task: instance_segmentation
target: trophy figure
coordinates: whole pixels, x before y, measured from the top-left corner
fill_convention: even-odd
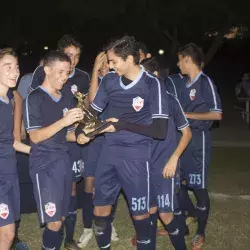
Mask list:
[[[103,121],[99,119],[96,115],[89,111],[84,104],[84,100],[86,97],[87,96],[78,91],[74,95],[78,102],[78,103],[76,107],[81,109],[84,113],[84,117],[80,122],[79,127],[81,124],[82,130],[85,136],[91,137],[95,136],[101,131],[107,127],[112,123],[104,121]]]

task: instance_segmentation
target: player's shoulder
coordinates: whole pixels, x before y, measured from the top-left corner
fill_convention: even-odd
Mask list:
[[[144,79],[146,82],[146,83],[150,85],[153,84],[163,85],[162,80],[156,77],[153,73],[146,71],[144,71],[143,74]]]
[[[120,77],[115,71],[111,71],[109,72],[102,78],[101,82],[105,81],[109,81],[118,80],[120,79]]]
[[[184,76],[179,73],[177,74],[172,74],[167,77],[167,79],[174,81],[176,81],[180,80],[184,78]]]
[[[36,88],[29,94],[28,95],[26,99],[27,100],[30,102],[38,102],[42,101],[45,95],[44,91],[40,88],[40,86]]]
[[[20,82],[26,82],[31,80],[33,75],[33,73],[30,73],[23,75],[20,80]]]
[[[78,68],[75,68],[75,74],[80,76],[86,78],[90,79],[89,74],[85,71]]]

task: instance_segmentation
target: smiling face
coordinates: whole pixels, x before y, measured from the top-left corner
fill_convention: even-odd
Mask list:
[[[0,84],[8,88],[12,88],[16,86],[17,80],[20,74],[19,67],[18,63],[17,58],[11,55],[4,55],[0,60]]]
[[[72,45],[73,46],[69,46],[64,49],[64,53],[69,57],[71,61],[71,65],[70,72],[72,72],[78,63],[80,58],[81,51],[79,47],[76,47]]]
[[[132,56],[132,61],[129,55],[126,60],[124,60],[120,57],[115,54],[112,50],[108,50],[107,53],[107,57],[110,70],[111,69],[115,70],[116,73],[120,76],[126,75],[129,72],[131,65],[134,65],[133,61],[133,57]]]
[[[63,86],[66,82],[70,73],[70,63],[65,61],[56,61],[51,64],[52,65],[46,66],[44,68],[47,79],[52,89],[56,90],[57,91],[61,90]]]

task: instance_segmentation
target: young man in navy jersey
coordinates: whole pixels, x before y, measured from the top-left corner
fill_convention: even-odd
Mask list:
[[[75,142],[76,138],[74,134],[74,126],[68,127],[83,118],[83,113],[81,109],[75,108],[71,109],[72,103],[70,102],[66,92],[60,91],[68,79],[71,63],[70,58],[62,52],[54,51],[47,54],[44,59],[44,70],[46,75],[42,85],[37,88],[26,98],[24,106],[24,119],[26,130],[29,132],[32,148],[30,156],[30,174],[33,184],[35,197],[37,204],[38,212],[41,224],[47,224],[43,234],[43,249],[60,249],[62,238],[61,226],[64,219],[71,212],[70,205],[70,200],[72,189],[72,171],[70,167],[69,146],[68,141]],[[90,140],[82,134],[77,141],[81,144],[87,143]]]
[[[169,119],[167,136],[165,140],[154,140],[152,150],[150,173],[151,183],[150,206],[150,210],[152,233],[151,239],[155,241],[157,225],[157,212],[158,212],[166,230],[167,231],[175,249],[186,249],[184,236],[185,232],[185,223],[181,214],[174,216],[174,212],[179,208],[177,193],[179,186],[180,179],[179,158],[187,146],[191,138],[191,131],[188,123],[178,99],[170,93],[166,92],[168,99]],[[147,59],[141,62],[146,71],[147,70],[152,72],[156,75],[158,75],[159,66],[155,59]],[[177,134],[177,128],[181,133],[182,135],[179,141]]]
[[[0,117],[1,115],[0,124],[0,180],[1,185],[0,190],[1,190],[0,199],[0,249],[7,250],[11,247],[15,234],[15,221],[20,220],[20,199],[18,177],[16,161],[15,150],[26,153],[29,153],[30,147],[14,139],[13,130],[14,130],[13,105],[13,93],[8,89],[15,87],[19,76],[19,68],[16,53],[10,48],[0,49]]]
[[[182,186],[182,190],[187,188],[193,189],[193,191],[197,200],[197,212],[198,228],[192,243],[192,249],[196,250],[201,248],[205,241],[205,229],[207,222],[209,213],[210,203],[207,188],[207,182],[208,168],[211,156],[211,127],[214,120],[222,120],[222,110],[220,98],[216,88],[211,79],[202,72],[203,62],[203,58],[204,56],[202,50],[194,44],[190,43],[180,48],[178,55],[179,60],[178,65],[182,74],[187,75],[183,80],[181,86],[177,89],[178,97],[185,113],[185,114],[189,121],[193,136],[191,141],[185,152],[183,154],[181,160],[181,165],[183,173],[183,178],[186,182],[186,186]]]
[[[65,84],[62,89],[62,93],[66,95],[71,102],[75,102],[76,106],[76,100],[74,97],[74,93],[79,90],[81,93],[88,94],[89,84],[90,79],[87,73],[76,68],[80,58],[81,52],[81,45],[76,39],[69,35],[64,35],[59,41],[57,47],[59,51],[68,55],[71,61],[69,78]],[[80,181],[82,177],[83,167],[82,152],[82,148],[76,143],[69,142],[70,161],[71,161],[73,179],[72,183],[72,193],[70,205],[70,214],[66,219],[64,224],[65,224],[66,233],[65,244],[66,249],[79,249],[79,248],[73,238],[77,215],[76,188],[76,183]],[[38,67],[34,72],[30,90],[33,90],[39,86],[43,81],[45,77],[45,73],[43,67]],[[89,104],[87,96],[85,99],[85,105],[88,106]]]
[[[113,123],[105,131],[105,141],[98,162],[95,179],[94,212],[94,226],[97,242],[100,249],[110,249],[111,227],[112,216],[110,216],[112,206],[115,202],[122,187],[129,204],[129,208],[133,218],[137,237],[137,248],[142,250],[147,249],[152,249],[150,234],[149,195],[150,190],[149,175],[149,164],[148,162],[150,158],[152,138],[165,139],[167,132],[168,111],[167,99],[162,86],[157,78],[144,71],[139,65],[139,57],[138,44],[134,38],[126,36],[111,43],[106,48],[109,67],[116,71],[107,74],[102,80],[91,107],[98,112],[102,112],[108,104],[108,116]]]
[[[83,219],[84,229],[82,234],[77,245],[81,248],[85,248],[88,243],[91,239],[93,235],[92,220],[93,222],[93,198],[94,184],[95,174],[97,166],[97,162],[101,151],[101,148],[104,142],[104,135],[99,135],[87,145],[83,148],[84,170],[84,185],[83,208]],[[93,101],[99,85],[103,78],[109,71],[106,54],[105,52],[100,52],[97,57],[96,57],[92,73],[90,86],[89,91],[89,101],[91,102]],[[111,241],[118,241],[119,239],[117,236],[116,230],[112,223],[112,230]],[[104,121],[107,117],[108,108],[106,108],[99,117]],[[112,212],[114,214],[116,207],[117,202],[113,207]]]

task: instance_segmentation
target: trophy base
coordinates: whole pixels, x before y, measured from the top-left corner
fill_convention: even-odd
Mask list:
[[[97,135],[103,130],[112,124],[110,123],[112,122],[108,122],[102,121],[100,125],[94,128],[83,128],[82,130],[85,136],[89,137],[93,137]]]

